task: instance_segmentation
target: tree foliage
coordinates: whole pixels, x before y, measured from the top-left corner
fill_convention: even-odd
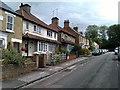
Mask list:
[[[109,39],[108,37],[109,45],[111,45],[111,47],[116,48],[114,47],[120,46],[120,24],[113,24],[115,25],[111,25],[108,30],[107,32]]]

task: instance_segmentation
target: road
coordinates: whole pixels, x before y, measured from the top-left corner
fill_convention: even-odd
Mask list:
[[[68,68],[67,69],[55,74],[55,75],[49,77],[39,81],[33,83],[28,85],[22,88],[118,88],[118,86],[120,86],[118,82],[118,78],[119,74],[118,73],[119,67],[119,63],[116,58],[116,54],[115,56],[113,52],[108,52],[108,53],[98,56],[93,56],[91,57],[87,60],[81,63],[79,63]]]

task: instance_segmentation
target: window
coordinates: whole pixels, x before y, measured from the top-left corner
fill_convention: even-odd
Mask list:
[[[48,30],[47,31],[47,36],[52,37],[52,31]]]
[[[29,22],[26,22],[25,31],[28,31],[29,29]]]
[[[37,27],[38,26],[34,25],[34,31],[37,32]]]
[[[49,44],[49,51],[53,52],[54,50],[55,52],[55,45],[53,44]]]
[[[40,28],[40,26],[34,25],[34,31],[38,33],[41,33]]]
[[[7,15],[7,30],[13,30],[14,22],[14,17],[9,15]]]
[[[56,38],[56,32],[54,32],[54,38]]]
[[[47,43],[41,42],[39,42],[39,51],[45,51],[43,52],[47,51]]]
[[[4,45],[4,39],[2,38],[0,38],[0,47],[4,47],[5,43]]]

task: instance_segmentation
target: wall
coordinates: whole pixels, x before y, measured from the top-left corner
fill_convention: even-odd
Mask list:
[[[56,34],[56,38],[54,38],[54,31],[52,31],[52,37],[47,36],[47,29],[40,26],[41,29],[41,33],[38,33],[34,32],[34,27],[35,23],[34,25],[33,23],[29,22],[29,33],[39,36],[49,39],[53,40],[57,40],[58,34],[57,32]],[[23,30],[25,30],[26,21],[23,21]]]
[[[19,75],[24,74],[30,72],[36,68],[35,62],[31,62],[31,63],[26,64],[22,66],[17,66],[11,65],[5,66],[1,66],[2,70],[2,78],[1,76],[0,80],[3,79],[7,79],[12,78],[17,76],[21,76]]]

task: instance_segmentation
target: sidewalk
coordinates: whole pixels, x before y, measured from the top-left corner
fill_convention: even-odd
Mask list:
[[[2,88],[16,88],[16,89],[27,85],[41,79],[49,76],[54,74],[55,73],[67,68],[68,67],[69,67],[79,62],[88,58],[90,57],[82,57],[72,60],[66,62],[55,66],[49,66],[46,68],[40,68],[24,75],[22,75],[16,78],[13,78],[9,80],[5,80],[0,82],[1,85],[2,83]]]

